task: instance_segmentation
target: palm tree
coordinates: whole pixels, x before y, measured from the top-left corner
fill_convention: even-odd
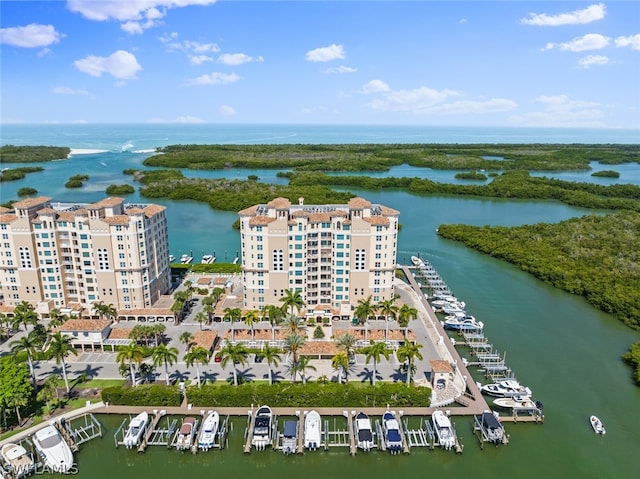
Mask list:
[[[13,324],[17,326],[21,324],[24,325],[26,332],[28,329],[28,325],[33,325],[37,324],[38,316],[35,310],[35,307],[26,301],[23,301],[17,305],[14,310],[14,317]]]
[[[55,358],[57,364],[62,366],[62,370],[67,396],[70,391],[69,383],[67,375],[65,359],[69,354],[77,355],[77,352],[75,348],[71,343],[71,339],[58,331],[51,336],[48,350],[53,358]]]
[[[17,340],[10,343],[11,351],[14,355],[23,352],[27,354],[27,360],[34,388],[34,390],[37,389],[37,382],[34,367],[34,359],[42,345],[43,344],[37,332],[32,330],[31,332]]]
[[[177,348],[173,347],[168,347],[163,343],[154,348],[152,352],[153,364],[157,366],[163,365],[164,367],[166,382],[168,386],[170,382],[168,367],[176,363],[178,356],[178,352]]]
[[[108,319],[114,320],[117,316],[117,311],[113,304],[109,304],[104,306],[103,311],[103,315]]]
[[[201,311],[195,314],[194,320],[200,325],[200,330],[204,329],[203,328],[203,322],[204,324],[207,320],[207,317],[204,312]]]
[[[224,288],[219,287],[215,287],[210,294],[216,304],[218,302],[220,298],[225,292]]]
[[[267,318],[271,326],[272,330],[272,341],[275,341],[275,326],[280,323],[283,317],[283,313],[282,309],[274,305],[266,305],[262,311],[263,319]]]
[[[67,316],[62,314],[58,308],[52,308],[49,313],[49,317],[48,328],[52,329],[61,326],[67,320]]]
[[[212,296],[205,296],[202,300],[203,310],[207,315],[208,321],[211,322],[212,320],[212,315],[215,309],[215,302],[216,302]]]
[[[196,369],[197,383],[198,387],[202,386],[201,385],[200,370],[198,365],[200,364],[204,365],[209,363],[209,351],[203,347],[199,346],[192,349],[184,355],[184,359],[188,368],[195,364]]]
[[[360,325],[365,324],[370,316],[374,315],[376,310],[375,306],[371,304],[372,298],[370,295],[367,299],[360,299],[354,311],[354,315]]]
[[[305,342],[305,338],[297,333],[293,333],[286,337],[284,347],[285,352],[291,354],[292,360],[290,364],[289,369],[292,374],[292,382],[295,382],[295,377],[297,372],[298,356],[300,349],[304,346]]]
[[[144,360],[144,350],[136,341],[132,341],[129,345],[123,347],[117,352],[116,360],[120,365],[128,364],[132,385],[136,387],[134,363],[139,365]]]
[[[180,322],[182,318],[184,310],[185,302],[180,300],[175,300],[172,305],[170,309],[174,315],[174,319],[176,322]]]
[[[411,384],[412,375],[412,371],[414,359],[422,360],[423,358],[422,353],[421,355],[420,350],[423,346],[422,344],[415,342],[405,341],[403,345],[399,347],[396,353],[399,361],[402,362],[407,361],[407,378],[406,380],[407,384]]]
[[[302,297],[301,292],[297,290],[286,290],[284,297],[280,298],[280,300],[283,304],[283,309],[289,309],[290,314],[293,315],[294,313],[294,308],[298,313],[304,305],[304,301]]]
[[[106,306],[103,301],[97,301],[93,303],[92,308],[93,312],[97,314],[100,319],[102,319],[103,318],[105,314],[105,310]]]
[[[18,425],[21,425],[22,419],[20,413],[20,407],[26,406],[29,402],[29,396],[23,391],[16,390],[16,391],[11,392],[9,397],[4,399],[8,406],[14,407],[17,415]]]
[[[338,381],[342,384],[342,374],[344,373],[345,378],[345,382],[348,382],[348,376],[349,364],[348,353],[345,351],[338,351],[332,358],[331,362],[332,368],[339,372]]]
[[[403,304],[400,308],[398,312],[398,320],[399,326],[403,328],[405,337],[406,339],[407,329],[408,325],[411,320],[417,319],[418,315],[418,312],[416,308],[408,306],[407,304]]]
[[[240,308],[232,308],[228,307],[224,309],[224,315],[223,319],[231,322],[231,340],[234,341],[234,323],[240,320],[242,313]]]
[[[158,346],[160,342],[160,338],[163,336],[166,331],[166,326],[163,324],[157,323],[150,327],[150,333],[154,336],[155,346]]]
[[[221,366],[223,370],[230,361],[233,365],[233,377],[234,385],[238,386],[236,364],[246,365],[247,359],[249,353],[245,345],[241,343],[234,344],[227,340],[225,346],[220,350],[221,362]]]
[[[382,301],[377,304],[377,310],[385,316],[385,340],[388,340],[389,326],[389,322],[392,318],[394,321],[397,317],[397,314],[399,310],[398,306],[395,303],[399,297],[396,293],[391,299]]]
[[[355,336],[350,333],[345,333],[337,338],[336,341],[338,348],[343,350],[349,355],[354,351],[357,340]]]
[[[303,332],[306,328],[306,324],[300,322],[298,317],[292,314],[285,318],[283,325],[288,334],[298,334]]]
[[[281,358],[279,349],[266,344],[263,348],[259,355],[265,359],[269,367],[269,385],[273,384],[273,368],[277,367]]]
[[[306,370],[318,371],[316,367],[310,363],[312,357],[308,356],[301,356],[298,361],[295,367],[296,371],[301,374],[303,384],[306,384]]]
[[[193,334],[187,331],[185,331],[180,334],[179,338],[180,342],[184,343],[188,351],[190,350],[193,343],[193,338],[194,340]]]
[[[42,386],[38,392],[36,396],[37,400],[40,401],[46,402],[49,410],[51,412],[55,409],[54,404],[57,408],[57,403],[59,399],[58,392],[58,388],[62,381],[59,375],[52,374],[47,377]],[[53,403],[53,399],[56,399],[56,404]]]
[[[254,333],[254,324],[258,322],[260,318],[259,315],[258,311],[254,310],[249,310],[245,315],[245,324],[247,324],[251,329],[251,339],[253,342],[255,338]]]
[[[368,364],[371,358],[373,361],[373,371],[372,384],[375,385],[377,373],[377,364],[382,357],[389,359],[391,352],[386,343],[381,341],[379,342],[370,341],[369,346],[365,347],[362,352],[366,353],[366,363]]]

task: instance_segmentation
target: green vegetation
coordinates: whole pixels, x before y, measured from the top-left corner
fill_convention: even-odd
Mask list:
[[[133,186],[127,184],[119,185],[111,184],[106,188],[105,192],[109,195],[124,195],[134,193],[135,190]]]
[[[620,177],[620,173],[616,171],[612,170],[600,170],[602,171],[598,171],[591,174],[592,177],[601,177],[614,178],[618,178]]]
[[[26,174],[34,172],[44,171],[44,168],[40,167],[21,167],[19,168],[7,169],[0,171],[0,182],[3,182],[19,180],[25,178]]]
[[[47,161],[62,159],[67,158],[71,150],[67,147],[41,146],[22,146],[6,145],[0,147],[0,163],[23,163]]]
[[[83,182],[88,180],[89,179],[89,175],[83,174],[73,175],[65,184],[65,188],[79,188],[83,186]]]
[[[603,216],[591,215],[564,221],[557,224],[544,223],[514,227],[482,227],[462,225],[440,225],[437,233],[445,238],[461,242],[479,251],[509,262],[540,279],[562,290],[585,297],[588,302],[598,309],[611,314],[634,329],[640,329],[640,250],[638,239],[640,228],[640,212],[622,211]]]
[[[456,174],[455,177],[457,179],[480,180],[484,181],[488,178],[485,174],[472,171],[468,172],[461,172]]]
[[[145,384],[133,387],[129,386],[119,386],[104,388],[102,391],[102,400],[111,404],[118,405],[144,405],[167,406],[179,406],[183,400],[178,386],[154,384]]]
[[[241,273],[242,269],[240,264],[222,263],[217,262],[209,264],[196,263],[191,266],[191,271],[195,273],[207,273],[228,274]]]
[[[502,144],[494,145],[392,144],[346,144],[342,145],[173,145],[158,149],[161,154],[146,158],[143,165],[150,166],[204,170],[232,168],[276,168],[315,171],[386,171],[393,166],[404,164],[419,167],[454,170],[538,170],[543,171],[588,170],[590,161],[597,161],[608,164],[616,164],[640,161],[640,145],[551,145],[547,144],[525,145]]]
[[[34,195],[38,193],[38,192],[35,188],[27,187],[23,187],[18,190],[17,195],[20,196],[25,196]]]
[[[636,385],[640,386],[640,340],[630,346],[629,351],[624,354],[623,357],[624,362],[633,368],[633,378]]]

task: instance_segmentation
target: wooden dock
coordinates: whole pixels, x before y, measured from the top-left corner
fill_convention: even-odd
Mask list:
[[[253,413],[253,408],[248,411],[248,423],[247,428],[245,432],[245,444],[243,450],[245,454],[250,454],[252,446],[252,437],[251,432],[253,429],[255,422],[255,416]]]
[[[350,453],[351,455],[355,456],[357,453],[357,444],[356,444],[354,427],[353,418],[356,414],[354,410],[350,413],[347,411],[342,412],[347,418]]]

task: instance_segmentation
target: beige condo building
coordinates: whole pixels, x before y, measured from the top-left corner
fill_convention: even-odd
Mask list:
[[[49,197],[38,197],[15,202],[12,209],[0,208],[0,282],[5,305],[13,306],[25,300],[37,307],[40,313],[74,304],[91,310],[94,302],[101,301],[119,310],[149,307],[170,289],[170,270],[168,254],[168,233],[164,206],[149,204],[125,204],[123,199],[110,197],[92,204],[73,204],[53,203]]]
[[[255,205],[240,212],[241,252],[245,308],[262,310],[266,305],[282,305],[281,299],[287,290],[299,291],[304,299],[307,316],[349,316],[360,299],[371,298],[373,303],[390,299],[393,294],[393,282],[396,263],[399,212],[390,208],[372,203],[362,198],[353,198],[345,205],[305,205],[302,197],[296,205],[285,198],[276,198],[268,203]]]

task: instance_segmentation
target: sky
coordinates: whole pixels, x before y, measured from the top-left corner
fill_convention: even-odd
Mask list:
[[[605,2],[521,1],[390,1],[98,0],[0,1],[0,123],[175,123],[396,125],[640,128],[640,2],[634,0]]]

